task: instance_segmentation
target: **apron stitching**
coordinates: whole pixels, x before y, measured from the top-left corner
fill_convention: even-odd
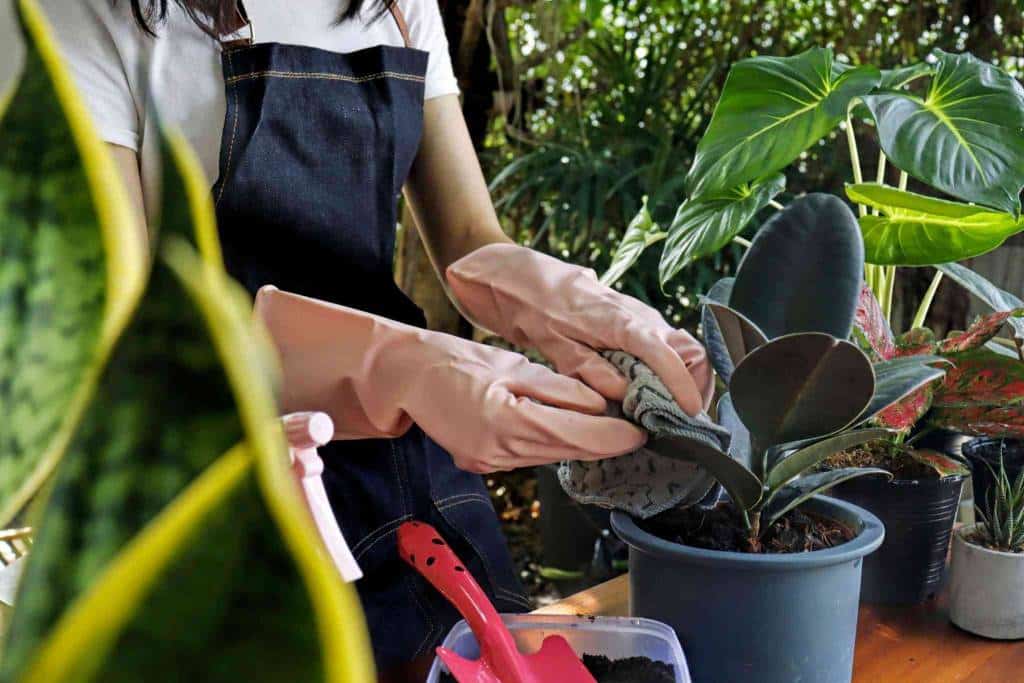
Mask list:
[[[486,504],[493,510],[493,506],[489,500],[482,497],[468,497],[466,498],[446,503],[442,505],[437,505],[438,511],[445,510],[465,504],[473,503]]]
[[[417,82],[425,82],[425,77],[400,72],[384,71],[362,76],[351,76],[340,74],[291,72],[268,70],[233,76],[226,80],[226,84],[232,84],[240,81],[266,77],[319,80],[334,80],[355,83],[362,83],[387,78],[392,78]]]
[[[236,137],[239,114],[238,99],[238,89],[233,87],[232,92],[233,120],[231,138],[229,144],[224,176],[221,183],[215,205],[219,205],[223,197],[228,180],[231,168],[233,149]],[[228,52],[228,60],[229,70],[234,73],[232,52]],[[227,79],[226,83],[232,83],[231,79]]]
[[[435,499],[434,503],[440,505],[454,500],[468,498],[476,498],[490,503],[489,498],[479,493],[466,493],[462,494],[458,494],[439,499]]]
[[[403,514],[402,516],[383,525],[374,530],[353,547],[352,550],[358,559],[367,551],[380,540],[388,535],[388,533],[404,522],[412,519],[412,515],[408,514]],[[369,546],[363,547],[369,542]]]
[[[417,607],[425,616],[428,626],[427,632],[414,651],[414,658],[419,656],[425,650],[429,643],[437,638],[441,634],[435,635],[439,629],[433,618],[430,610],[426,608],[422,601],[422,595],[411,575],[407,575],[404,582],[408,591]]]

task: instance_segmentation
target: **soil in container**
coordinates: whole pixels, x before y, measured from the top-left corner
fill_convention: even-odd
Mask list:
[[[647,531],[664,539],[691,547],[730,552],[789,553],[806,552],[834,547],[853,539],[857,534],[841,522],[796,509],[787,513],[762,534],[759,547],[751,548],[747,531],[739,513],[730,505],[720,505],[710,510],[695,507],[669,510],[640,524]]]
[[[583,654],[583,664],[599,683],[674,683],[675,679],[674,667],[669,664],[652,660],[646,657],[636,657],[614,660],[602,655]],[[441,673],[440,683],[455,683],[454,677],[447,673]]]

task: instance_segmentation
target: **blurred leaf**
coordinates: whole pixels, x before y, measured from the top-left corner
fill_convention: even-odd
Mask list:
[[[1020,194],[1024,181],[1024,90],[1016,80],[995,66],[967,54],[953,54],[935,50],[935,74],[924,97],[908,93],[884,93],[869,95],[862,98],[876,122],[880,147],[896,166],[929,185],[956,197],[1016,215],[1020,212]],[[953,257],[929,262],[938,263],[966,257]]]
[[[0,302],[0,482],[0,525],[8,524],[47,480],[66,448],[99,375],[140,294],[145,273],[146,254],[141,232],[124,194],[115,165],[100,140],[60,58],[46,21],[34,4],[22,3],[24,28],[28,35],[24,74],[0,124]]]
[[[847,186],[846,192],[851,201],[879,209],[882,215],[868,215],[860,217],[867,262],[875,264],[913,266],[933,265],[966,259],[986,253],[998,247],[1009,237],[1024,230],[1024,220],[1015,219],[1012,215],[977,206],[942,200],[871,183]]]
[[[874,375],[868,358],[852,343],[819,333],[801,333],[776,338],[752,352],[735,368],[730,385],[732,401],[740,418],[751,432],[755,450],[777,444],[830,434],[850,425],[868,406],[874,392]]]
[[[647,205],[647,197],[642,199],[642,207],[630,223],[613,257],[612,262],[607,271],[600,278],[601,283],[610,286],[619,280],[639,258],[644,249],[664,237],[656,223],[651,218]]]
[[[785,175],[777,174],[764,181],[742,186],[718,196],[711,196],[698,200],[688,199],[680,206],[668,230],[668,236],[659,266],[659,280],[663,286],[694,260],[716,252],[731,241],[771,200],[785,189]]]
[[[938,266],[938,269],[951,278],[996,311],[1005,311],[1014,310],[1024,307],[1024,300],[1013,294],[997,287],[982,276],[959,264],[951,263]],[[1024,320],[1017,318],[1011,318],[1007,321],[1014,330],[1014,334],[1017,339],[1024,343]]]
[[[846,115],[848,105],[855,98],[871,91],[881,79],[878,69],[872,66],[849,68],[835,62],[830,48],[813,48],[793,57],[760,56],[738,61],[730,70],[712,119],[698,146],[696,156],[687,178],[691,198],[698,198],[729,190],[744,183],[767,177],[787,166],[809,147],[833,130]]]
[[[850,209],[836,197],[823,194],[810,194],[790,202],[785,209],[775,214],[761,227],[741,263],[730,297],[729,305],[752,320],[771,339],[796,332],[823,332],[843,340],[850,336],[863,279],[863,247],[859,229]]]

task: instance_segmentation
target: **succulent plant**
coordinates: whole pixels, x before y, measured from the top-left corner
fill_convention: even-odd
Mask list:
[[[1015,480],[1011,481],[1001,458],[998,470],[988,467],[992,472],[995,485],[989,490],[983,507],[977,505],[977,513],[980,523],[976,530],[976,540],[988,547],[1005,552],[1024,552],[1024,471],[1018,474]]]
[[[678,457],[700,463],[720,483],[747,523],[751,548],[757,548],[762,530],[810,497],[848,479],[866,475],[892,476],[883,469],[861,468],[815,471],[820,463],[834,453],[891,435],[889,429],[864,426],[879,412],[943,375],[943,360],[933,355],[897,358],[874,364],[857,345],[848,341],[856,313],[863,272],[863,247],[856,219],[844,202],[830,195],[814,194],[796,200],[762,226],[734,278],[719,281],[704,300],[704,334],[712,364],[729,389],[718,404],[719,421],[733,433],[729,454],[707,446],[681,449]]]

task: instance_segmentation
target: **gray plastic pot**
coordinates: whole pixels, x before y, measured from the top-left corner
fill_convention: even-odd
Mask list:
[[[856,538],[839,547],[809,553],[758,555],[698,549],[668,541],[641,529],[628,514],[613,512],[611,520],[614,531],[630,546],[630,611],[633,616],[657,619],[674,627],[686,651],[694,680],[700,682],[761,683],[848,683],[851,679],[858,612],[862,559],[881,545],[885,533],[880,521],[872,514],[849,503],[826,498],[813,498],[802,509],[843,522],[859,532]]]
[[[1024,639],[1024,553],[1001,552],[983,547],[967,540],[969,534],[975,530],[977,525],[960,529],[954,536],[951,556],[950,583],[950,620],[959,627],[976,634],[995,639]]]

